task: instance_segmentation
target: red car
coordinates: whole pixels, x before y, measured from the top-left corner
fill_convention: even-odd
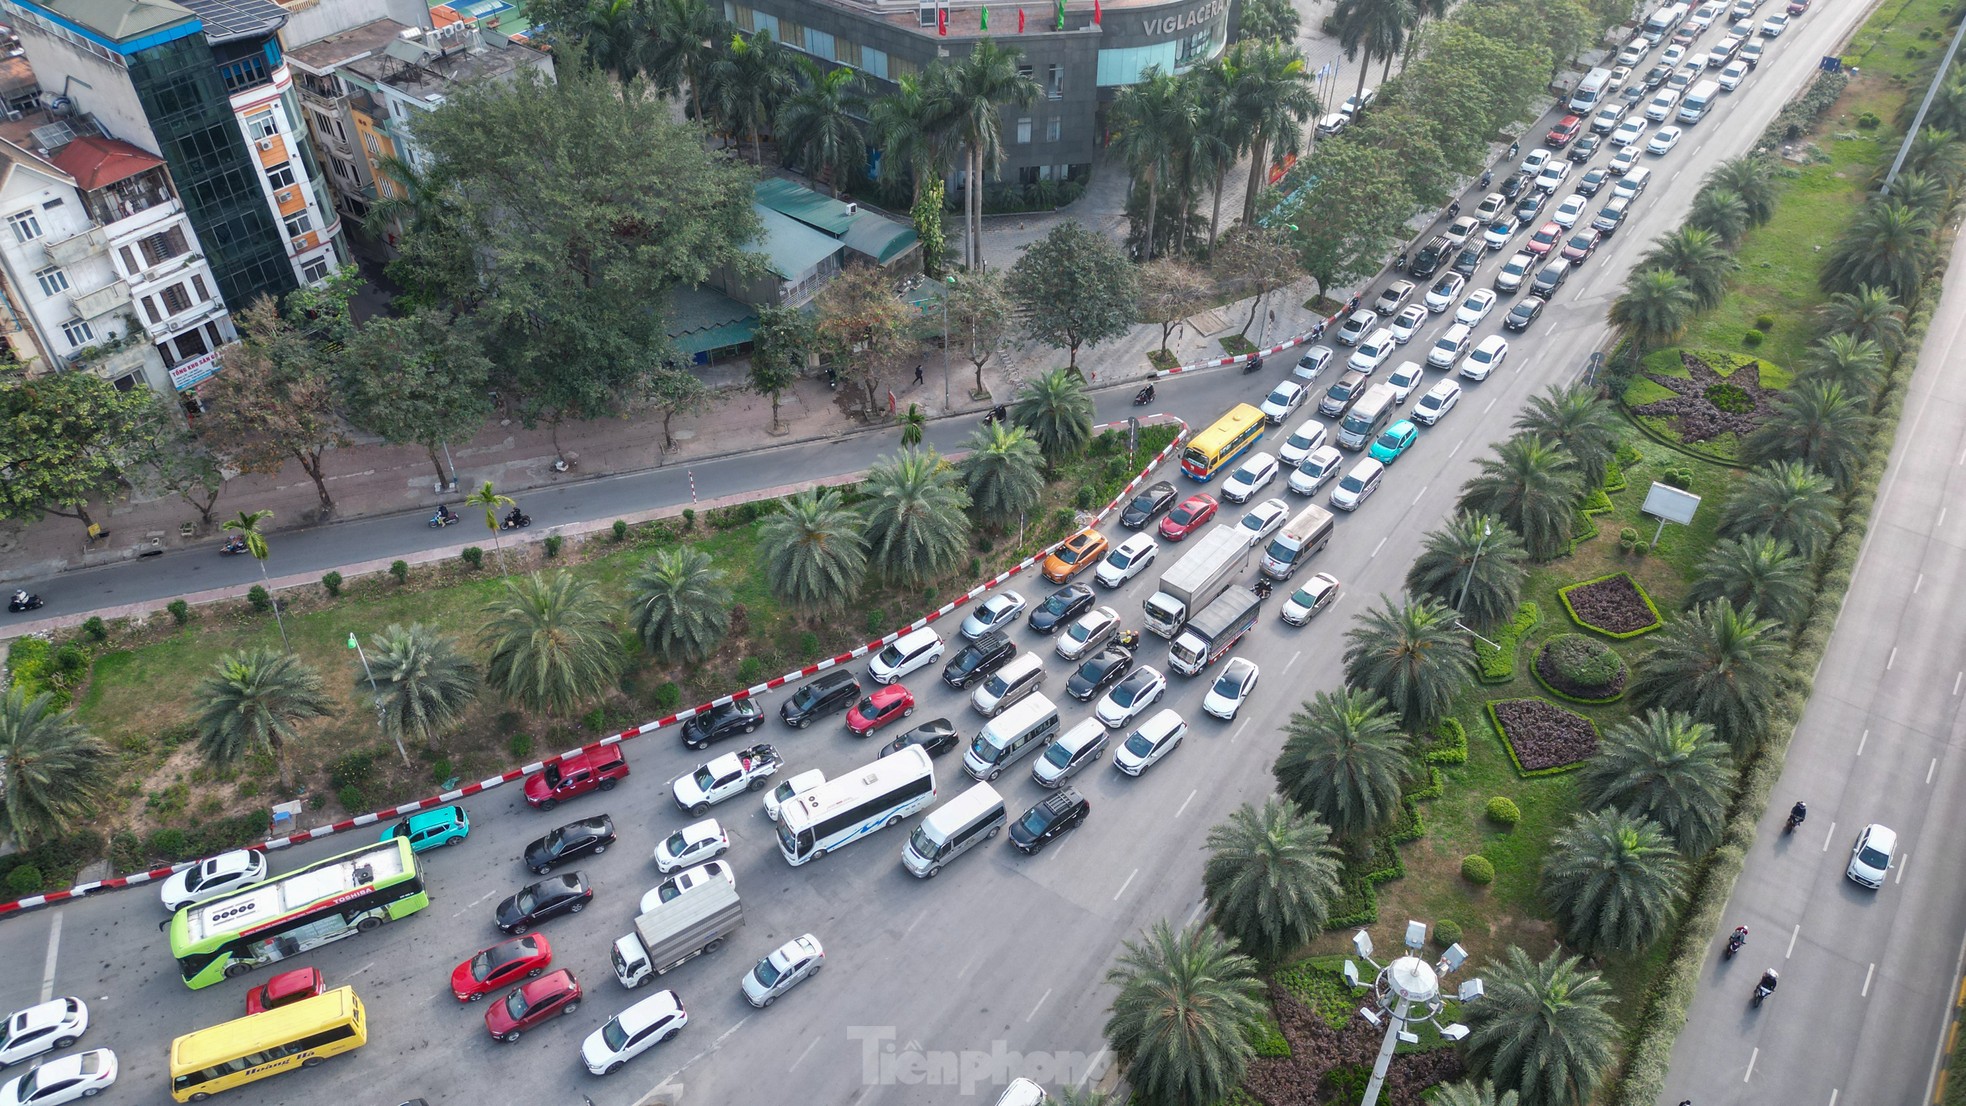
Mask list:
[[[1545,223],[1523,247],[1527,252],[1540,257],[1548,254],[1562,237],[1564,229],[1554,221]]]
[[[559,802],[596,790],[609,791],[630,772],[624,755],[617,746],[609,746],[597,751],[577,753],[548,766],[524,780],[524,796],[527,803],[540,810],[552,810]]]
[[[1587,227],[1575,231],[1566,242],[1561,252],[1561,257],[1576,264],[1588,259],[1600,243],[1601,235],[1597,230]]]
[[[551,963],[553,952],[547,939],[544,935],[532,934],[503,942],[481,951],[454,968],[451,978],[451,990],[459,1001],[480,1001],[492,992],[523,977],[536,977]]]
[[[1182,540],[1215,517],[1219,504],[1215,498],[1205,493],[1197,493],[1184,501],[1159,522],[1159,532],[1162,537],[1174,541]]]
[[[325,980],[315,968],[305,967],[284,972],[274,976],[264,984],[249,990],[246,997],[246,1011],[248,1015],[259,1014],[307,998],[326,993]]]
[[[866,736],[882,726],[913,713],[916,705],[914,695],[904,686],[898,683],[881,687],[861,699],[847,714],[847,728],[858,736]]]
[[[1578,136],[1584,124],[1582,118],[1575,114],[1567,114],[1546,134],[1546,142],[1549,147],[1559,149],[1567,145]]]
[[[574,1014],[578,1008],[582,990],[569,970],[560,969],[517,987],[487,1009],[485,1016],[486,1028],[493,1038],[506,1042],[516,1041],[525,1030],[538,1026],[550,1017]]]

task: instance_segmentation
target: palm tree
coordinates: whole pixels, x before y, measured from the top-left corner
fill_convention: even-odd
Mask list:
[[[1590,955],[1632,956],[1645,950],[1666,930],[1685,877],[1685,866],[1673,842],[1655,822],[1615,809],[1579,812],[1553,840],[1542,869],[1541,892],[1567,942]]]
[[[967,56],[949,66],[947,79],[938,90],[946,105],[945,115],[955,137],[965,150],[965,267],[977,268],[981,259],[983,190],[984,180],[1000,166],[1005,156],[1001,132],[1001,114],[1006,107],[1028,108],[1041,95],[1038,84],[1019,70],[1021,54],[1000,47],[990,38],[982,38]]]
[[[1952,185],[1937,175],[1916,170],[1905,170],[1889,185],[1889,195],[1937,226],[1947,222],[1957,202],[1957,195]]]
[[[724,584],[725,572],[715,567],[710,554],[686,547],[659,551],[645,561],[630,582],[631,593],[630,620],[638,637],[649,651],[667,663],[697,663],[708,657],[728,632],[732,603],[732,590]]]
[[[726,131],[734,137],[748,136],[753,147],[753,160],[762,165],[762,134],[776,116],[779,106],[796,88],[786,49],[774,40],[770,29],[762,28],[748,35],[734,31],[726,48],[716,57],[707,74],[708,93]]]
[[[832,489],[810,489],[784,500],[780,511],[765,518],[759,529],[760,562],[775,597],[804,611],[816,613],[842,610],[859,589],[867,567],[867,542],[860,514],[846,506],[840,492]]]
[[[1237,55],[1230,51],[1191,71],[1187,79],[1195,85],[1195,96],[1201,117],[1209,124],[1196,129],[1195,145],[1191,149],[1191,167],[1197,172],[1206,172],[1212,179],[1212,207],[1207,248],[1212,252],[1217,241],[1223,195],[1228,187],[1227,178],[1251,137],[1246,123],[1236,111]]]
[[[874,99],[869,106],[869,136],[883,154],[883,165],[905,170],[912,185],[909,209],[921,200],[923,184],[946,175],[949,150],[946,114],[949,108],[946,97],[937,91],[935,83],[946,70],[932,66],[924,75],[902,74],[897,78],[895,91]]]
[[[1497,1091],[1492,1082],[1485,1081],[1478,1084],[1471,1081],[1436,1086],[1429,1101],[1431,1106],[1519,1106],[1519,1095],[1513,1090]]]
[[[1711,727],[1683,713],[1653,710],[1639,718],[1627,719],[1603,736],[1598,752],[1585,761],[1578,774],[1578,791],[1583,810],[1616,809],[1658,824],[1681,853],[1689,857],[1702,856],[1719,843],[1724,828],[1736,771],[1727,745],[1715,736]]]
[[[1832,245],[1823,261],[1819,282],[1825,292],[1852,292],[1864,285],[1886,288],[1900,301],[1907,300],[1916,292],[1935,254],[1932,220],[1892,197],[1872,199]]]
[[[1454,696],[1470,681],[1474,656],[1465,634],[1456,628],[1457,612],[1432,596],[1408,597],[1399,605],[1382,595],[1380,605],[1362,614],[1347,632],[1344,659],[1347,685],[1385,699],[1410,732],[1423,732],[1446,713]]]
[[[1701,190],[1696,196],[1687,220],[1689,225],[1712,232],[1722,243],[1730,246],[1739,242],[1753,223],[1747,201],[1732,189],[1721,187],[1709,187]]]
[[[1612,996],[1611,986],[1599,976],[1583,976],[1579,958],[1555,952],[1538,964],[1518,947],[1510,946],[1502,963],[1485,970],[1486,994],[1466,1010],[1471,1031],[1466,1044],[1471,1067],[1491,1079],[1498,1091],[1519,1093],[1523,1106],[1585,1106],[1612,1067],[1619,1030],[1608,1009]]]
[[[702,99],[721,46],[730,39],[731,28],[704,0],[653,0],[656,9],[647,69],[662,88],[675,89],[686,83],[689,88],[691,118],[701,123],[706,121]]]
[[[858,117],[866,113],[866,100],[856,70],[843,65],[829,69],[804,56],[794,56],[801,87],[781,104],[777,113],[777,132],[781,150],[813,177],[827,182],[836,198],[855,167],[866,165],[867,142]]]
[[[1763,533],[1718,540],[1704,557],[1684,604],[1687,610],[1720,599],[1743,611],[1752,609],[1773,620],[1791,626],[1799,625],[1808,611],[1812,596],[1809,564],[1786,542]]]
[[[1966,130],[1966,74],[1955,71],[1942,82],[1934,95],[1926,116],[1926,126],[1941,128],[1957,133]]]
[[[1186,106],[1194,103],[1183,82],[1152,64],[1144,69],[1138,82],[1120,89],[1110,113],[1113,148],[1129,164],[1135,186],[1144,186],[1147,192],[1145,235],[1141,262],[1153,260],[1159,192],[1163,177],[1170,171],[1174,151],[1168,135]]]
[[[897,419],[901,427],[901,442],[903,446],[912,447],[919,446],[923,439],[928,418],[918,403],[911,402],[906,410]]]
[[[1300,810],[1326,824],[1340,841],[1357,846],[1395,818],[1402,793],[1402,781],[1411,767],[1410,741],[1386,701],[1371,691],[1319,692],[1293,713],[1286,727],[1286,742],[1272,770],[1282,794]]]
[[[263,584],[271,584],[265,565],[269,555],[269,548],[260,526],[264,521],[274,516],[271,510],[248,512],[241,510],[236,517],[221,523],[221,529],[237,534],[242,538],[250,555],[255,559],[262,574]],[[291,646],[285,633],[278,597],[272,599],[272,607],[285,649],[290,651]]]
[[[1905,164],[1907,168],[1933,175],[1957,188],[1966,176],[1966,145],[1961,145],[1959,132],[1928,125],[1921,129],[1910,145]]]
[[[1905,336],[1904,322],[1905,307],[1893,298],[1890,290],[1862,284],[1855,292],[1835,293],[1820,311],[1826,328],[1833,333],[1846,334],[1860,340],[1874,341],[1886,354],[1894,355],[1903,348]]]
[[[1731,192],[1742,200],[1750,224],[1756,226],[1767,223],[1773,214],[1778,196],[1774,183],[1773,165],[1765,155],[1746,154],[1722,163],[1703,181],[1702,190],[1721,189]]]
[[[865,512],[866,536],[873,562],[891,579],[910,584],[922,583],[952,569],[968,551],[969,523],[964,512],[970,503],[955,471],[932,449],[903,448],[894,458],[875,462],[861,488],[871,501]]]
[[[1710,602],[1666,626],[1635,667],[1627,693],[1634,710],[1661,709],[1684,712],[1713,726],[1741,760],[1753,752],[1764,731],[1772,708],[1787,684],[1782,664],[1786,650],[1778,626],[1751,611],[1741,612],[1726,602]]]
[[[1266,963],[1275,963],[1321,932],[1340,890],[1341,858],[1330,844],[1332,829],[1272,796],[1259,809],[1246,803],[1231,812],[1227,820],[1211,830],[1205,844],[1210,853],[1204,871],[1204,892],[1216,924],[1245,952]]]
[[[1012,405],[1010,413],[1013,422],[1030,433],[1050,464],[1054,464],[1083,452],[1091,441],[1095,408],[1082,376],[1068,369],[1056,369],[1026,384]]]
[[[576,577],[564,569],[545,576],[536,573],[506,582],[504,597],[485,608],[487,622],[482,635],[489,649],[486,681],[509,698],[534,711],[565,716],[602,694],[616,680],[624,661],[620,640],[612,622],[612,607],[593,582]]]
[[[428,746],[437,737],[454,730],[462,723],[465,711],[476,701],[482,680],[475,664],[457,651],[451,639],[420,623],[405,626],[393,623],[371,639],[369,671],[355,676],[357,690],[368,686],[372,672],[385,732],[401,745],[408,739]]]
[[[1190,926],[1177,933],[1164,920],[1156,923],[1142,943],[1126,942],[1124,952],[1106,978],[1117,989],[1104,1030],[1134,1090],[1149,1102],[1202,1106],[1220,1101],[1238,1086],[1253,1051],[1244,1031],[1266,1012],[1254,960],[1237,952],[1213,925]]]
[[[265,752],[275,760],[283,792],[291,789],[291,782],[285,753],[288,743],[298,740],[296,722],[332,715],[332,703],[318,674],[295,655],[255,648],[226,654],[214,665],[213,674],[205,678],[193,693],[198,712],[194,725],[200,750],[207,759],[224,767],[251,753]]]
[[[1723,537],[1737,537],[1764,533],[1797,549],[1802,556],[1812,560],[1835,533],[1837,504],[1831,480],[1801,462],[1784,461],[1763,465],[1747,473],[1725,503],[1718,533]]]
[[[370,203],[364,223],[371,232],[381,236],[388,233],[392,224],[414,231],[425,231],[448,222],[457,215],[456,199],[447,173],[441,163],[424,172],[404,159],[385,154],[376,161],[376,174],[389,182],[390,188],[378,187],[376,199]]]
[[[72,711],[58,711],[51,691],[30,695],[24,684],[15,684],[0,700],[0,834],[22,849],[67,833],[77,821],[92,816],[107,787],[103,771],[110,756],[108,746],[75,721]]]
[[[1716,233],[1696,226],[1688,225],[1656,240],[1653,249],[1641,259],[1640,266],[1667,270],[1684,277],[1698,307],[1704,310],[1717,304],[1726,295],[1728,279],[1739,269],[1739,264]]]
[[[1464,484],[1458,509],[1495,515],[1518,534],[1533,559],[1546,561],[1562,555],[1570,549],[1577,507],[1586,490],[1575,460],[1568,452],[1540,436],[1517,434],[1497,447],[1495,457],[1478,460],[1479,473]]]
[[[1419,14],[1410,0],[1341,0],[1333,12],[1340,44],[1348,60],[1358,60],[1359,79],[1355,94],[1362,97],[1370,63],[1374,56],[1384,60],[1388,74],[1391,61],[1405,43],[1409,32],[1418,22]]]
[[[1421,552],[1409,569],[1404,583],[1408,594],[1430,596],[1452,606],[1479,632],[1509,621],[1520,603],[1528,554],[1519,537],[1491,514],[1462,512],[1447,524],[1426,534]]]
[[[1675,273],[1662,270],[1641,268],[1631,274],[1624,290],[1610,308],[1609,319],[1638,353],[1668,345],[1682,333],[1696,311],[1697,301],[1688,281]]]
[[[974,512],[983,520],[1000,527],[1037,508],[1044,486],[1043,457],[1036,441],[1023,427],[997,422],[974,431],[965,443],[968,453],[958,465]]]
[[[1245,198],[1243,221],[1253,225],[1256,219],[1256,203],[1274,156],[1297,150],[1303,124],[1317,113],[1318,104],[1311,76],[1296,46],[1269,42],[1243,42],[1232,49],[1236,56],[1235,110],[1248,130],[1251,167]]]
[[[1574,463],[1586,489],[1602,486],[1618,445],[1622,424],[1614,408],[1591,387],[1580,382],[1569,385],[1552,385],[1541,394],[1531,398],[1513,423],[1513,428],[1548,441],[1564,450]]]
[[[483,507],[485,511],[485,524],[493,536],[502,574],[507,570],[502,556],[501,521],[499,513],[503,508],[514,505],[514,500],[497,492],[492,481],[485,481],[479,489],[466,497],[463,504],[467,507]]]
[[[1840,489],[1849,487],[1863,467],[1867,455],[1873,422],[1864,399],[1837,382],[1803,377],[1777,398],[1768,417],[1742,441],[1742,458],[1751,464],[1790,459],[1803,461],[1829,477]]]
[[[649,51],[651,14],[643,0],[589,0],[575,32],[584,44],[590,62],[624,85],[643,72]]]
[[[1846,333],[1832,333],[1818,339],[1805,355],[1801,378],[1841,384],[1852,395],[1871,397],[1884,376],[1884,350],[1873,341],[1858,338]]]

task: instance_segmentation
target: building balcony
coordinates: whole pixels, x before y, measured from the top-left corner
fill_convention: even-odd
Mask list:
[[[71,293],[70,298],[79,317],[85,319],[96,319],[128,305],[132,302],[131,292],[128,285],[119,279],[109,284],[86,293]]]
[[[168,213],[178,210],[178,200],[174,193],[162,183],[162,177],[152,172],[83,194],[85,206],[94,221],[106,227],[148,213]]]
[[[113,379],[144,368],[157,353],[142,329],[132,328],[128,334],[121,335],[118,339],[86,347],[65,356],[63,360],[72,368],[88,370],[106,378]]]
[[[45,245],[47,255],[54,264],[62,266],[73,266],[90,257],[104,253],[107,247],[107,235],[100,226],[93,226],[81,233],[58,241],[48,241]]]

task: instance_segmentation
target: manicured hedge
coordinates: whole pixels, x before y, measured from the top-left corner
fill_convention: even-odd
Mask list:
[[[1586,704],[1601,704],[1613,702],[1623,697],[1630,671],[1622,657],[1604,643],[1581,634],[1566,633],[1554,636],[1542,645],[1529,666],[1532,675],[1543,688],[1559,699]]]
[[[1497,649],[1478,639],[1474,642],[1474,650],[1477,658],[1479,679],[1485,684],[1506,684],[1514,679],[1516,658],[1521,640],[1540,622],[1540,607],[1533,601],[1524,601],[1509,624],[1498,629],[1492,637]]]
[[[1626,572],[1616,572],[1561,588],[1558,593],[1566,611],[1576,624],[1616,640],[1627,640],[1660,629],[1662,621],[1656,606],[1640,584]],[[1651,623],[1634,629],[1621,631],[1594,624],[1581,615],[1573,604],[1572,593],[1620,579],[1629,584],[1644,607],[1651,615]]]

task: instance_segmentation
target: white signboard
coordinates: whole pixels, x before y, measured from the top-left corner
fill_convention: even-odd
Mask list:
[[[1671,522],[1683,525],[1690,524],[1701,501],[1701,496],[1658,482],[1653,482],[1642,508],[1643,513]]]

